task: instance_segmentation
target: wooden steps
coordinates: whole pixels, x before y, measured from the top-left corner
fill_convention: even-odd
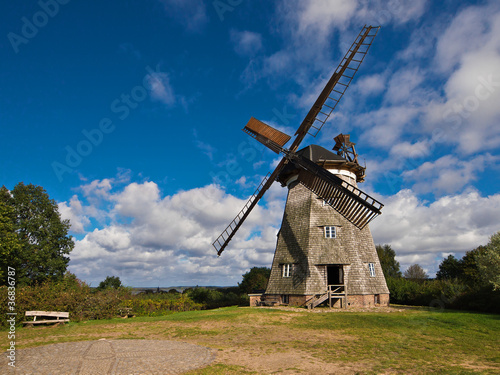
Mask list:
[[[322,294],[318,294],[314,296],[307,301],[306,301],[305,305],[308,309],[312,309],[316,307],[325,301],[329,299],[329,306],[332,307],[332,299],[341,299],[341,306],[346,309],[347,303],[347,294],[345,285],[328,285],[327,291]]]

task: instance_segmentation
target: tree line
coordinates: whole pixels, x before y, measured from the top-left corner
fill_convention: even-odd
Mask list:
[[[492,312],[500,312],[500,231],[491,236],[488,244],[466,252],[462,258],[458,259],[451,255],[441,261],[436,278],[430,279],[421,266],[417,264],[412,265],[402,274],[400,270],[400,264],[396,260],[396,253],[388,244],[376,246],[377,251],[381,264],[391,295],[391,303],[428,306],[446,308],[473,310]]]

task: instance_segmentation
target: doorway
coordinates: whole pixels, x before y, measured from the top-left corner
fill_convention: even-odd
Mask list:
[[[328,265],[327,268],[327,285],[340,285],[344,284],[343,266],[341,265]]]

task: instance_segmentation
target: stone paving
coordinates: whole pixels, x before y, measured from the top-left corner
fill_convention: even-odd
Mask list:
[[[215,358],[214,352],[208,348],[183,342],[160,340],[102,340],[53,344],[32,348],[17,350],[15,368],[8,366],[8,360],[4,354],[0,360],[0,374],[43,375],[47,374],[54,375],[91,375],[108,374],[112,375],[155,374],[179,374],[209,365]]]

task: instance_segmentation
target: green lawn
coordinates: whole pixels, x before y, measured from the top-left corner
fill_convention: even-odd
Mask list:
[[[458,374],[500,374],[500,315],[448,311],[442,312],[423,309],[394,308],[389,311],[377,312],[362,312],[342,311],[313,313],[297,309],[238,308],[233,307],[214,310],[176,313],[162,317],[103,320],[75,323],[54,327],[17,328],[17,349],[53,343],[104,338],[111,339],[158,339],[177,340],[206,346],[214,349],[218,355],[216,361],[209,367],[189,374],[302,373],[375,373],[426,374],[431,373]],[[3,331],[3,347],[7,348],[7,332]]]

